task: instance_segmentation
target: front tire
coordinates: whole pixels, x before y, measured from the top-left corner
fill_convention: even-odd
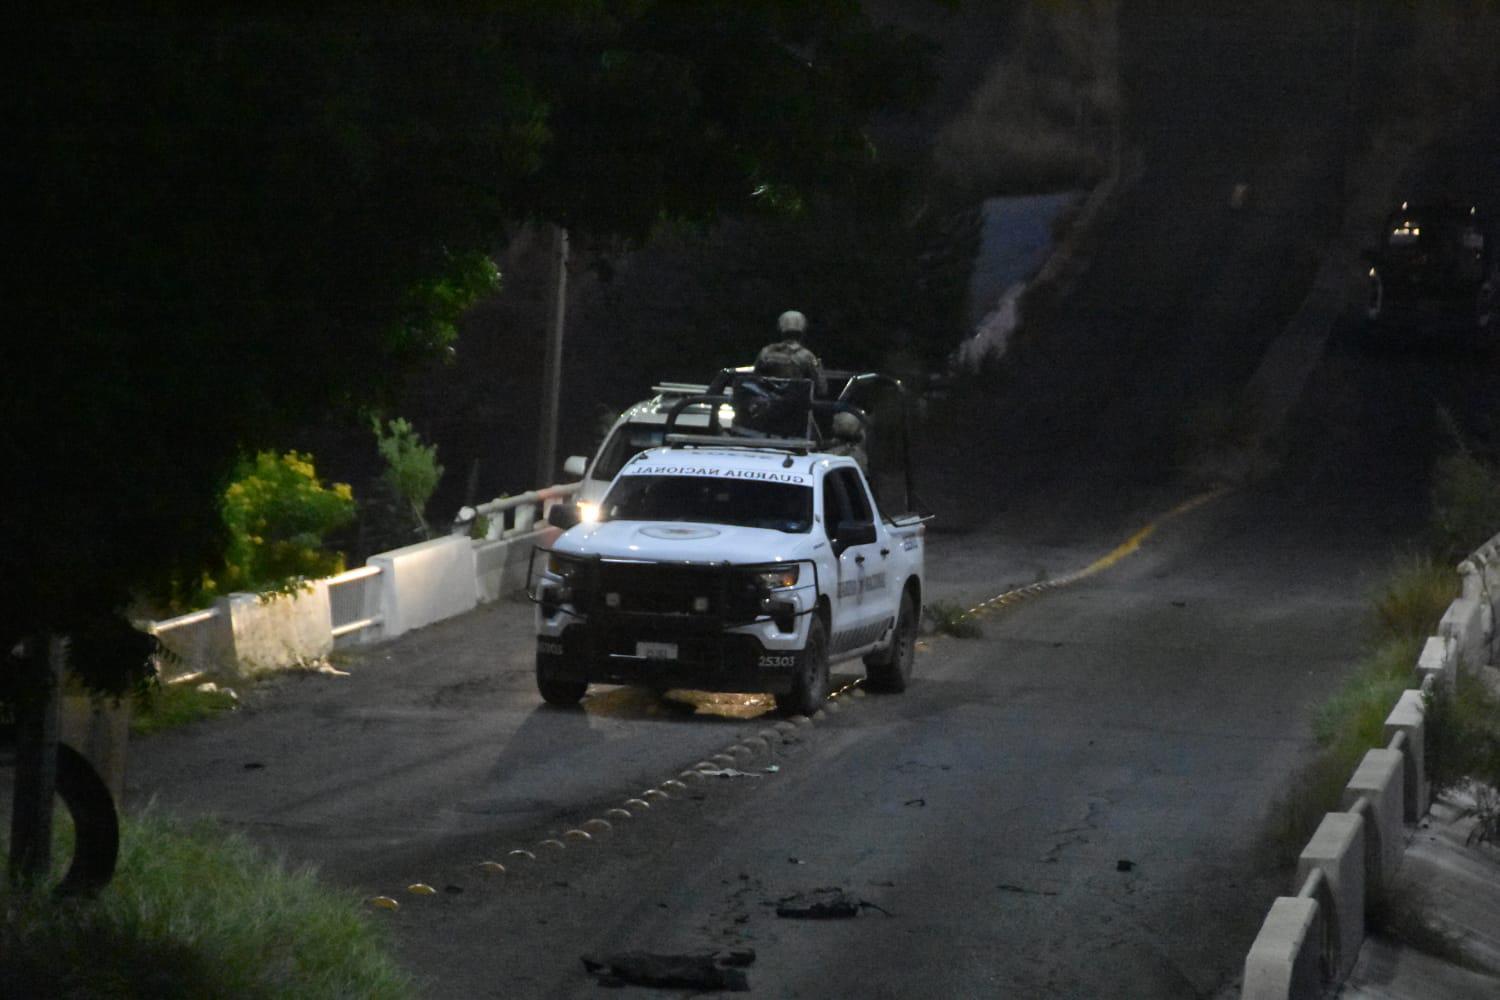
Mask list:
[[[812,618],[803,655],[803,664],[789,693],[776,695],[777,706],[785,715],[810,715],[819,710],[827,698],[830,684],[827,632],[821,617],[815,614]]]
[[[905,691],[910,681],[914,663],[918,621],[914,598],[909,590],[903,594],[890,646],[886,650],[865,656],[867,686],[870,690],[883,693],[900,693]]]
[[[550,677],[544,671],[542,665],[538,663],[536,669],[536,682],[539,693],[547,704],[560,707],[574,707],[581,701],[588,687],[587,682],[562,680]]]

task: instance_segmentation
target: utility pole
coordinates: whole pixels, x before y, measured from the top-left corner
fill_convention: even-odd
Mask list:
[[[550,484],[557,473],[557,441],[563,336],[565,323],[567,270],[569,255],[569,237],[566,229],[553,224],[551,254],[551,292],[549,300],[544,360],[542,411],[537,460],[536,483],[538,487]]]

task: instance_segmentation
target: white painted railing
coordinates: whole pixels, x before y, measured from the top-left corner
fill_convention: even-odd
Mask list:
[[[383,568],[378,565],[366,565],[329,578],[325,581],[329,591],[331,634],[335,640],[367,629],[376,628],[383,624],[384,616],[372,609],[379,607],[378,589]]]
[[[1452,687],[1459,671],[1487,666],[1495,636],[1494,621],[1500,609],[1500,538],[1498,534],[1458,566],[1463,589],[1442,617],[1437,636],[1428,637],[1414,669],[1415,686],[1403,692],[1384,723],[1384,747],[1369,749],[1343,791],[1341,811],[1328,813],[1299,857],[1294,895],[1276,899],[1246,957],[1241,1000],[1283,1000],[1322,997],[1328,984],[1342,981],[1353,968],[1363,941],[1367,909],[1382,887],[1389,886],[1402,860],[1406,823],[1419,823],[1432,802],[1426,771],[1425,696],[1439,683]]]
[[[579,483],[557,484],[461,510],[451,535],[371,556],[366,565],[326,578],[309,581],[292,593],[263,595],[231,594],[209,607],[148,625],[169,653],[174,673],[198,671],[216,675],[235,675],[280,669],[321,659],[333,650],[384,640],[463,612],[523,589],[532,546],[549,542],[558,532],[545,522],[548,507],[578,492]],[[470,538],[480,516],[486,519],[482,535]]]
[[[550,486],[513,496],[501,497],[473,507],[463,507],[454,520],[452,534],[472,534],[475,522],[482,517],[487,521],[483,539],[491,541],[529,533],[537,529],[545,520],[547,511],[555,502],[577,494],[581,483],[570,483]]]

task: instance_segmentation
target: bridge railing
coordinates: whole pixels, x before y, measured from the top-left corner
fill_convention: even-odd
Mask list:
[[[1299,857],[1293,895],[1276,898],[1245,960],[1241,1000],[1280,1000],[1322,997],[1328,985],[1342,981],[1353,968],[1363,941],[1368,907],[1394,879],[1402,859],[1406,823],[1418,824],[1432,803],[1424,758],[1428,741],[1425,722],[1426,695],[1438,684],[1452,685],[1459,671],[1489,664],[1495,636],[1494,622],[1500,599],[1500,538],[1498,534],[1458,566],[1463,589],[1443,615],[1437,634],[1427,639],[1413,671],[1414,686],[1403,692],[1385,720],[1383,746],[1368,750],[1342,792],[1341,811],[1327,813]]]
[[[287,593],[227,595],[212,606],[147,625],[165,649],[164,672],[170,674],[197,672],[218,676],[239,676],[319,662],[335,649],[382,641],[523,590],[532,546],[549,543],[558,532],[545,522],[548,507],[577,493],[579,483],[554,485],[461,510],[449,535],[371,556],[365,565],[327,578],[306,581]]]

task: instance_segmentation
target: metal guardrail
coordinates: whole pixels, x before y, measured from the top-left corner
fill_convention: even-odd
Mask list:
[[[149,632],[154,635],[160,635],[166,632],[203,623],[216,617],[221,613],[219,608],[216,606],[191,612],[149,624]]]
[[[545,517],[548,506],[577,494],[582,484],[577,482],[549,486],[510,497],[502,497],[460,512],[453,525],[453,535],[472,535],[475,522],[480,516],[489,520],[483,536],[474,538],[476,553],[475,567],[480,579],[506,569],[511,542],[522,543],[541,536],[548,527]],[[384,568],[377,564],[363,566],[326,578],[306,582],[309,588],[326,588],[331,636],[341,648],[388,634],[384,611],[387,596],[382,588],[392,583],[383,578]],[[235,658],[236,637],[228,635],[226,604],[220,601],[217,605],[142,626],[156,637],[169,635],[172,651],[186,661],[205,655],[218,660]]]
[[[514,537],[532,532],[545,520],[546,511],[553,503],[575,495],[581,487],[581,482],[550,485],[514,496],[497,498],[474,507],[463,507],[454,520],[451,533],[455,535],[472,534],[474,524],[482,516],[490,521],[482,539],[491,541]]]
[[[367,614],[369,608],[379,606],[378,579],[383,571],[379,565],[366,565],[329,578],[325,581],[329,594],[331,633],[335,639],[364,629],[381,625],[384,619],[380,614]]]

